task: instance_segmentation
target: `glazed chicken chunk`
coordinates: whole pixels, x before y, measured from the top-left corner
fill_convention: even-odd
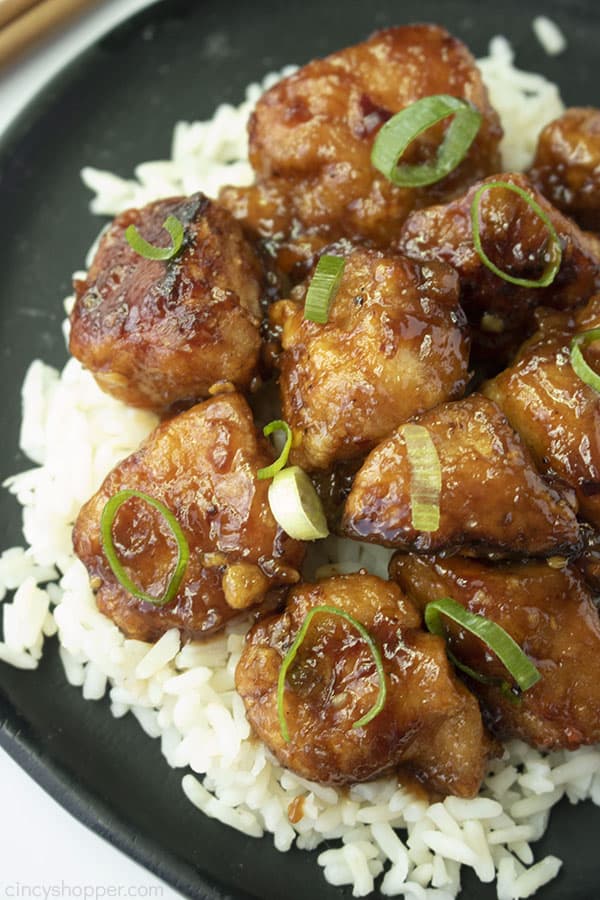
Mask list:
[[[342,282],[330,308],[327,324],[319,324],[305,319],[303,305],[310,279],[295,290],[292,301],[281,301],[271,309],[271,321],[282,326],[283,353],[280,359],[280,384],[283,415],[295,434],[291,460],[307,469],[327,469],[336,461],[353,459],[363,455],[404,420],[447,399],[461,396],[468,379],[468,343],[464,318],[457,301],[458,286],[455,272],[443,264],[420,265],[412,260],[371,250],[357,248],[348,250]]]
[[[450,648],[459,661],[483,676],[499,680],[494,684],[485,684],[470,678],[469,685],[483,703],[485,720],[494,733],[502,739],[518,737],[541,749],[572,749],[600,741],[600,620],[590,594],[579,575],[569,567],[555,569],[541,561],[495,565],[455,557],[451,559],[426,559],[398,554],[392,559],[391,574],[412,599],[422,608],[430,601],[449,596],[472,612],[481,614],[504,628],[526,653],[541,674],[540,681],[516,698],[501,688],[502,682],[511,683],[511,677],[495,655],[477,638],[448,622],[447,629]]]
[[[212,385],[223,380],[245,390],[255,375],[260,349],[262,271],[257,256],[231,215],[199,193],[190,197],[159,200],[141,209],[131,209],[118,216],[103,236],[86,278],[75,282],[76,302],[71,317],[70,351],[93,373],[101,389],[131,405],[163,412],[175,404],[188,405],[207,396]],[[182,249],[174,258],[166,261],[147,259],[131,247],[125,236],[128,225],[136,226],[143,239],[156,246],[168,246],[169,237],[163,226],[168,216],[174,216],[185,227]]]
[[[584,233],[538,193],[524,175],[504,173],[473,186],[466,194],[446,205],[438,205],[412,214],[404,224],[398,246],[400,251],[420,261],[443,261],[452,265],[459,273],[461,302],[477,337],[476,348],[487,357],[494,350],[500,360],[534,330],[533,310],[540,305],[564,309],[575,307],[585,301],[600,287],[600,244],[597,239]],[[491,271],[483,262],[476,249],[473,237],[471,210],[475,194],[484,183],[492,183],[499,179],[521,188],[539,204],[556,230],[562,249],[561,269],[548,287],[528,287],[512,284]],[[545,223],[520,196],[505,188],[488,189],[481,197],[479,215],[482,248],[492,262],[502,271],[514,277],[537,281],[545,271],[552,241]]]
[[[305,546],[289,538],[276,524],[267,501],[268,481],[256,479],[257,469],[271,463],[273,455],[267,443],[257,434],[247,402],[237,393],[218,395],[159,425],[137,452],[123,461],[108,475],[101,488],[81,510],[73,534],[75,551],[88,570],[100,610],[112,619],[127,636],[152,642],[171,627],[178,627],[185,637],[198,638],[215,631],[242,611],[259,604],[271,588],[297,581]],[[188,543],[190,555],[179,589],[171,602],[161,606],[130,594],[116,577],[108,561],[101,530],[101,515],[109,499],[123,490],[136,490],[162,503],[174,515]],[[119,508],[110,530],[117,555],[130,580],[151,598],[163,597],[175,566],[177,547],[166,519],[143,498],[131,497]]]
[[[581,516],[600,529],[600,394],[577,375],[570,362],[570,348],[574,334],[600,327],[600,295],[596,295],[582,310],[573,315],[566,313],[548,313],[539,316],[539,328],[535,335],[523,345],[512,365],[482,387],[483,392],[500,406],[529,449],[542,472],[557,476],[576,491]],[[600,342],[594,342],[582,351],[592,368],[600,372]]]
[[[498,145],[502,132],[473,58],[464,45],[439,26],[413,25],[376,32],[369,40],[314,61],[274,86],[260,98],[249,125],[250,159],[256,174],[256,185],[250,188],[225,188],[220,200],[253,231],[265,237],[284,237],[280,261],[288,269],[295,257],[309,256],[317,242],[328,243],[342,236],[370,240],[384,248],[398,232],[399,226],[411,209],[452,197],[475,180],[499,169]],[[378,130],[390,117],[421,98],[436,94],[449,94],[467,100],[483,114],[481,129],[462,164],[437,185],[418,189],[396,187],[371,164],[371,152]],[[425,132],[404,155],[408,163],[432,160],[449,122],[445,121]],[[291,240],[291,260],[285,261],[285,244]]]
[[[285,612],[259,621],[250,632],[236,672],[236,686],[244,701],[251,726],[284,766],[320,783],[362,782],[394,769],[414,775],[434,791],[472,797],[477,792],[492,745],[483,728],[477,702],[452,672],[442,640],[421,630],[419,613],[394,584],[363,573],[325,579],[315,584],[301,584],[291,590]],[[329,612],[315,614],[285,680],[284,710],[290,741],[284,739],[278,717],[277,690],[279,670],[310,609],[324,605],[342,610],[364,626],[380,651],[388,691],[382,711],[367,724],[353,727],[376,703],[379,692],[379,679],[374,658],[365,641],[353,625]]]
[[[583,228],[600,231],[600,110],[593,108],[572,108],[544,128],[539,138],[536,154],[529,176],[538,190],[559,209],[570,216]]]
[[[582,532],[584,539],[584,543],[581,555],[573,563],[596,598],[600,595],[600,533],[592,528],[583,527]]]
[[[581,542],[578,523],[572,506],[540,477],[527,450],[495,404],[476,393],[461,401],[444,404],[414,419],[412,423],[426,429],[437,453],[441,471],[440,516],[439,527],[434,531],[417,531],[412,522],[412,468],[402,427],[372,451],[357,475],[346,503],[341,530],[350,537],[418,552],[460,552],[475,555],[491,554],[543,556],[576,552]]]

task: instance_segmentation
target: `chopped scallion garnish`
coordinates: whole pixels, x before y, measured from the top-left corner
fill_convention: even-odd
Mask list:
[[[445,598],[428,603],[424,611],[425,624],[431,633],[444,637],[445,631],[441,616],[445,616],[481,640],[498,658],[508,671],[521,691],[526,691],[541,679],[540,673],[513,638],[498,624],[480,614],[474,614],[467,610],[458,602],[450,598]],[[471,669],[458,662],[456,663],[472,677],[485,682],[488,676],[480,676]]]
[[[600,339],[600,328],[595,328],[574,336],[572,341],[570,354],[571,364],[574,371],[583,382],[598,392],[600,392],[600,376],[591,367],[584,358],[581,347]]]
[[[134,490],[122,490],[111,497],[103,508],[100,525],[102,543],[105,555],[112,571],[123,588],[134,597],[151,603],[157,606],[163,606],[169,603],[176,595],[184,575],[190,555],[189,545],[179,523],[171,511],[160,501],[143,492]],[[115,548],[112,533],[114,521],[121,506],[133,497],[143,501],[158,511],[166,522],[177,544],[177,558],[175,566],[164,594],[158,598],[145,593],[129,576],[119,559]]]
[[[288,459],[292,443],[292,431],[288,423],[283,420],[273,420],[264,427],[263,432],[266,438],[276,431],[284,431],[286,436],[285,443],[283,448],[279,456],[273,463],[266,467],[259,469],[257,473],[257,479],[262,480],[272,478],[278,472],[285,467]]]
[[[560,268],[562,259],[562,249],[559,237],[553,225],[548,216],[532,196],[519,186],[506,181],[495,181],[482,184],[474,195],[471,208],[471,221],[474,246],[482,262],[496,275],[502,279],[514,285],[531,288],[541,288],[549,286],[554,280]],[[546,253],[546,265],[544,271],[539,279],[535,280],[513,276],[503,271],[490,260],[483,248],[481,238],[481,217],[480,208],[482,196],[487,192],[498,188],[508,190],[516,194],[527,203],[532,210],[541,220],[547,229],[550,241],[550,246]]]
[[[399,112],[386,122],[378,133],[373,146],[371,157],[371,163],[394,184],[400,187],[421,187],[433,184],[444,178],[458,166],[466,155],[479,130],[483,116],[467,101],[448,95],[441,94],[422,98]],[[433,163],[409,165],[398,165],[399,161],[411,143],[425,131],[449,116],[453,116]]]
[[[330,306],[339,288],[345,267],[345,259],[331,255],[322,255],[319,260],[307,291],[304,309],[304,318],[320,324],[327,323]]]
[[[184,237],[184,228],[182,222],[174,216],[169,215],[162,226],[170,235],[172,243],[170,247],[156,247],[145,240],[140,234],[135,225],[129,225],[125,232],[125,236],[132,249],[141,256],[150,260],[169,260],[175,257],[179,252],[182,246]]]
[[[438,530],[440,522],[440,498],[442,482],[441,466],[436,447],[427,429],[417,424],[409,423],[401,427],[400,432],[405,442],[411,475],[410,485],[411,523],[415,531],[432,532]]]
[[[298,651],[304,640],[313,618],[318,614],[322,614],[339,617],[350,624],[360,635],[367,645],[373,657],[376,667],[379,683],[379,689],[377,698],[370,710],[353,724],[353,728],[363,727],[373,720],[382,710],[386,701],[387,687],[381,652],[369,632],[359,621],[343,610],[337,607],[329,605],[319,605],[310,610],[306,616],[290,648],[283,659],[279,673],[277,691],[277,706],[279,722],[282,735],[286,743],[290,741],[284,706],[285,681],[288,670],[294,661]]]
[[[268,489],[268,499],[273,516],[282,529],[292,538],[306,541],[326,538],[329,533],[327,522],[321,501],[308,475],[299,466],[291,466],[276,473]]]

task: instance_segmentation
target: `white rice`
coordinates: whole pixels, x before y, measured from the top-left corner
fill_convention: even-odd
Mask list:
[[[280,73],[267,75],[261,84],[252,84],[246,90],[246,99],[237,107],[227,104],[219,106],[212,119],[204,122],[179,122],[175,125],[171,148],[171,159],[141,163],[135,168],[135,179],[123,179],[111,173],[88,167],[82,170],[82,180],[95,195],[90,207],[92,212],[105,215],[115,215],[131,206],[142,206],[155,199],[200,191],[215,197],[221,186],[226,184],[244,186],[253,183],[253,172],[247,157],[246,124],[258,97],[281,78],[294,72],[296,66],[288,66]]]
[[[37,466],[5,483],[23,507],[23,528],[27,547],[5,550],[0,559],[0,597],[17,588],[12,602],[4,602],[4,641],[0,643],[0,659],[24,669],[35,669],[46,637],[57,631],[66,679],[92,701],[107,695],[116,718],[131,712],[149,736],[159,740],[168,765],[189,770],[181,781],[186,797],[204,813],[254,838],[270,834],[278,850],[318,848],[324,841],[337,843],[317,857],[330,884],[350,885],[354,896],[367,896],[382,873],[381,894],[421,900],[452,900],[460,890],[460,865],[472,867],[483,882],[496,878],[499,900],[526,898],[556,875],[561,862],[551,855],[534,864],[530,842],[539,839],[545,828],[549,811],[564,795],[573,803],[589,798],[600,804],[600,752],[593,748],[544,755],[516,740],[507,746],[504,759],[493,761],[479,797],[471,801],[452,798],[430,805],[408,793],[391,777],[341,791],[307,781],[280,767],[263,744],[252,738],[241,699],[234,690],[234,671],[241,652],[246,624],[237,622],[209,641],[181,646],[177,630],[168,631],[155,646],[128,639],[97,610],[85,569],[72,552],[71,529],[76,513],[118,461],[134,450],[157,422],[153,415],[129,408],[105,395],[74,359],[59,373],[38,360],[31,365],[24,384],[21,448]],[[177,123],[171,160],[141,164],[130,181],[91,168],[83,171],[84,182],[95,191],[93,211],[112,214],[166,195],[202,190],[214,196],[222,183],[249,184],[252,176],[247,160],[245,124],[255,99],[279,76],[268,76],[262,86],[252,85],[240,107],[220,106],[211,122]],[[520,169],[529,163],[539,128],[563,110],[557,88],[542,78],[513,68],[511,48],[503,38],[495,38],[481,67],[506,131],[503,147],[505,167]],[[346,569],[361,565],[384,575],[389,553],[349,542],[328,540],[314,554],[308,570],[338,562]]]
[[[503,166],[506,171],[523,171],[528,168],[533,160],[539,134],[545,125],[562,114],[564,108],[558,87],[539,74],[522,71],[514,67],[514,53],[508,41],[502,35],[491,39],[488,56],[477,61],[489,93],[491,102],[499,114],[505,134],[500,146],[502,155]]]
[[[567,48],[567,41],[564,34],[556,23],[552,20],[545,16],[539,16],[534,19],[532,24],[533,30],[538,40],[547,54],[553,56],[561,54]]]

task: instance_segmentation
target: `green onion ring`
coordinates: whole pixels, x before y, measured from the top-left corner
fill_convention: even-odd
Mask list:
[[[319,260],[307,291],[304,309],[304,318],[320,324],[327,324],[330,306],[340,286],[345,266],[345,259],[331,255],[322,255]]]
[[[442,474],[440,460],[434,443],[427,429],[417,424],[409,423],[401,427],[400,432],[405,442],[411,475],[411,489],[410,498],[412,527],[417,531],[433,532],[439,529],[440,519],[440,498],[442,483]]]
[[[278,472],[285,467],[288,459],[292,443],[293,434],[291,429],[287,422],[283,420],[273,420],[266,425],[263,430],[264,437],[267,437],[276,431],[280,430],[285,432],[286,438],[284,446],[278,458],[268,466],[259,469],[256,477],[260,480],[270,479]]]
[[[494,676],[488,676],[477,672],[462,662],[446,647],[447,654],[453,665],[474,680],[482,684],[490,686],[498,687],[505,697],[513,703],[519,704],[521,701],[521,693],[518,688],[514,688],[504,679]]]
[[[516,642],[501,626],[480,614],[474,614],[467,610],[458,602],[450,598],[444,598],[427,604],[424,614],[426,626],[431,633],[445,638],[445,632],[441,616],[444,615],[478,638],[492,650],[516,682],[521,691],[526,691],[541,679],[540,673]],[[459,667],[478,680],[485,681],[488,676],[480,676],[461,663]]]
[[[268,487],[268,500],[272,515],[283,531],[295,540],[304,541],[312,541],[326,538],[329,533],[327,521],[321,500],[310,478],[304,470],[297,466],[290,466],[276,473]]]
[[[471,221],[474,246],[482,262],[496,275],[502,279],[514,285],[531,288],[541,288],[549,286],[554,280],[560,268],[562,259],[562,249],[559,237],[553,225],[548,216],[532,196],[519,186],[506,181],[499,180],[482,184],[474,195],[471,208]],[[482,246],[480,230],[481,226],[480,215],[481,197],[488,191],[497,188],[503,188],[515,193],[524,200],[545,225],[547,229],[552,242],[546,267],[542,275],[538,280],[534,280],[512,276],[499,268],[489,259]]]
[[[182,246],[184,237],[184,228],[182,222],[174,216],[169,215],[162,226],[169,234],[172,241],[171,246],[167,247],[156,247],[145,240],[140,234],[135,224],[129,225],[125,232],[126,239],[134,251],[144,258],[151,260],[169,260],[175,257],[179,252]]]
[[[376,136],[371,155],[372,165],[394,184],[400,187],[422,187],[436,183],[453,171],[464,159],[481,126],[482,114],[465,100],[444,94],[425,97],[418,100],[396,114],[383,125]],[[397,165],[410,144],[421,134],[450,115],[453,119],[438,150],[435,162],[415,165]]]
[[[161,502],[145,493],[135,490],[121,490],[110,498],[104,507],[100,520],[101,538],[104,552],[113,573],[123,588],[134,597],[151,603],[157,606],[163,606],[169,603],[176,595],[184,575],[190,555],[189,545],[179,523],[171,511]],[[162,515],[170,529],[177,544],[178,552],[176,564],[164,594],[158,598],[145,593],[131,579],[118,558],[113,539],[112,530],[117,513],[121,506],[131,498],[138,498],[154,508]]]
[[[570,357],[572,368],[581,380],[596,391],[600,393],[600,376],[591,367],[584,358],[581,347],[600,339],[600,328],[595,328],[576,335],[573,339],[571,344]]]
[[[373,638],[364,626],[352,616],[340,608],[329,605],[320,605],[311,609],[306,616],[295,639],[283,660],[279,673],[277,689],[277,709],[281,733],[286,743],[290,741],[289,731],[287,725],[284,707],[285,680],[287,673],[295,658],[299,649],[305,638],[309,627],[315,615],[320,614],[326,614],[340,617],[356,629],[367,645],[375,661],[379,683],[379,690],[376,702],[368,712],[353,724],[353,728],[363,727],[373,720],[382,710],[386,702],[387,688],[384,668],[381,654]]]

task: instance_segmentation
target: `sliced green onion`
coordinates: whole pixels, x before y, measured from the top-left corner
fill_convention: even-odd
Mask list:
[[[405,441],[411,474],[411,524],[416,531],[433,532],[439,528],[440,520],[440,498],[442,482],[441,466],[437,450],[427,429],[419,425],[408,423],[399,430]]]
[[[339,617],[349,623],[360,635],[367,645],[373,657],[376,666],[379,683],[379,689],[376,701],[369,711],[354,723],[352,727],[357,728],[363,727],[373,720],[382,710],[386,702],[387,688],[384,668],[381,653],[374,640],[368,631],[359,621],[343,610],[337,607],[329,605],[319,605],[310,610],[306,616],[295,639],[283,660],[279,673],[277,691],[277,706],[280,729],[285,742],[289,742],[290,738],[285,715],[284,702],[285,682],[287,673],[295,658],[299,649],[305,638],[313,618],[318,614],[325,614]]]
[[[123,588],[134,597],[151,603],[157,606],[163,606],[169,603],[176,595],[184,575],[190,555],[189,545],[179,523],[171,511],[160,501],[143,492],[134,490],[122,490],[111,497],[104,507],[100,523],[102,544],[108,562],[113,573]],[[157,510],[165,520],[177,544],[177,560],[172,574],[164,594],[157,598],[146,593],[130,578],[118,557],[114,544],[112,533],[114,521],[121,506],[131,498],[138,498]]]
[[[495,275],[512,284],[530,288],[541,288],[549,286],[554,280],[560,268],[562,259],[562,249],[559,237],[553,225],[548,216],[532,196],[519,186],[506,181],[499,181],[485,183],[479,187],[474,196],[471,208],[471,219],[473,240],[475,248],[481,260]],[[541,220],[546,227],[551,241],[551,246],[547,255],[546,266],[540,278],[535,280],[513,276],[501,270],[489,259],[482,246],[480,230],[481,226],[480,213],[481,198],[485,192],[498,188],[509,190],[521,197]]]
[[[450,598],[444,598],[427,604],[424,615],[426,626],[431,633],[443,637],[445,633],[441,617],[444,615],[478,638],[491,649],[508,671],[517,684],[521,691],[526,691],[542,678],[539,672],[520,647],[506,631],[496,623],[480,614],[474,614],[467,610],[458,602]],[[460,663],[461,668],[473,677],[483,681],[488,676],[479,676],[472,670]]]
[[[168,260],[174,258],[179,252],[182,246],[184,237],[184,228],[182,222],[174,216],[169,215],[162,226],[170,235],[172,243],[170,247],[156,247],[145,240],[140,234],[136,226],[131,224],[126,230],[125,235],[128,242],[134,251],[146,259],[155,260]]]
[[[339,288],[345,267],[345,260],[339,257],[328,255],[322,255],[319,260],[307,291],[304,309],[304,318],[320,324],[327,323],[330,306]]]
[[[574,336],[572,341],[570,355],[571,365],[575,372],[582,381],[600,393],[600,376],[591,367],[584,358],[581,347],[600,339],[600,328],[595,328]]]
[[[371,163],[395,185],[401,187],[421,187],[436,183],[453,171],[463,160],[478,132],[482,121],[482,114],[466,101],[449,95],[440,94],[423,98],[413,103],[389,119],[378,132],[371,154]],[[397,165],[408,147],[419,135],[452,114],[453,119],[439,148],[434,162],[414,165]]]
[[[291,466],[276,473],[268,488],[268,499],[273,516],[282,529],[291,537],[297,540],[313,540],[327,537],[329,530],[321,501],[308,475],[299,466]]]
[[[447,654],[453,665],[474,680],[482,684],[490,686],[498,687],[505,696],[512,702],[519,703],[522,699],[518,688],[514,688],[504,679],[494,676],[489,676],[479,673],[463,663],[447,648]]]
[[[267,437],[276,431],[280,430],[285,432],[286,438],[284,446],[279,456],[273,463],[266,467],[258,469],[257,476],[259,480],[269,479],[286,466],[292,443],[293,434],[291,429],[287,422],[283,420],[273,420],[264,427],[263,434]]]

